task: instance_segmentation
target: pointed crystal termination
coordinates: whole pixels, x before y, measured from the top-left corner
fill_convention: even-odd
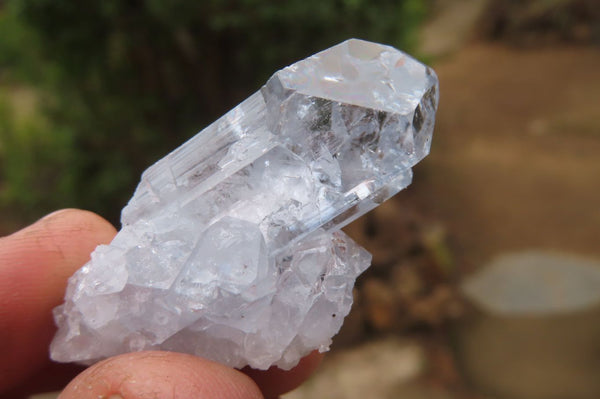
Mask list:
[[[406,187],[411,182],[411,168],[429,152],[438,98],[438,80],[431,69],[390,46],[352,39],[298,62],[274,74],[259,91],[144,172],[134,196],[122,212],[122,228],[110,245],[97,247],[90,260],[69,281],[64,303],[53,312],[59,329],[51,345],[51,356],[55,361],[89,363],[127,351],[158,349],[192,353],[235,367],[250,366],[264,370],[273,364],[288,370],[313,349],[326,350],[350,309],[355,278],[370,265],[370,255],[338,229]]]

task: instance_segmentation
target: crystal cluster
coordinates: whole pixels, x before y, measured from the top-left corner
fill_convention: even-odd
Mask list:
[[[431,69],[390,46],[352,39],[298,62],[274,74],[260,90],[144,172],[136,192],[122,213],[122,229],[109,245],[100,245],[89,260],[69,281],[64,303],[53,312],[59,329],[50,347],[53,360],[89,363],[123,352],[156,349],[193,353],[234,367],[250,366],[264,370],[273,364],[288,370],[313,349],[325,351],[351,308],[354,279],[370,265],[370,255],[338,229],[406,187],[411,182],[411,167],[428,154],[438,99],[437,78]]]

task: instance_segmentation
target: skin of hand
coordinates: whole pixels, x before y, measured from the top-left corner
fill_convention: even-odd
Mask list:
[[[219,398],[242,399],[274,398],[293,389],[303,382],[319,364],[322,355],[313,353],[301,360],[300,364],[289,372],[275,368],[265,371],[246,369],[240,371],[194,356],[177,353],[156,351],[129,353],[107,359],[86,369],[78,366],[54,363],[48,358],[48,347],[55,330],[51,310],[62,302],[68,277],[89,260],[90,254],[97,245],[109,243],[116,233],[114,227],[95,213],[73,209],[67,209],[52,213],[20,231],[0,239],[0,398],[25,398],[34,393],[59,390],[66,386],[58,398],[63,399],[148,399],[152,398],[171,399],[215,399]]]

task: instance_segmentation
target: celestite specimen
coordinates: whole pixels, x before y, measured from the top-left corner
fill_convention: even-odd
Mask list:
[[[438,100],[438,82],[433,70],[391,47],[352,39],[298,62],[274,74],[260,90],[144,172],[136,192],[122,213],[122,229],[110,244],[97,247],[90,260],[70,278],[64,304],[55,309],[54,316],[59,329],[51,345],[51,356],[55,361],[89,363],[123,352],[156,349],[193,353],[234,367],[250,366],[264,370],[273,364],[288,370],[313,349],[325,351],[351,308],[354,279],[370,265],[370,255],[338,229],[406,187],[411,181],[411,167],[428,154]]]

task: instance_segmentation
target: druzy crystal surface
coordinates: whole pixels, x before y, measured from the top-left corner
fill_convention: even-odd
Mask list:
[[[122,211],[122,228],[110,245],[101,245],[92,253],[91,260],[70,278],[64,303],[53,312],[59,329],[50,347],[53,360],[89,363],[123,352],[156,349],[193,353],[234,367],[250,366],[264,370],[273,364],[288,370],[313,349],[326,350],[352,305],[352,290],[356,277],[370,265],[370,255],[338,229],[406,187],[411,182],[411,167],[428,154],[438,99],[437,78],[431,69],[390,46],[352,39],[298,62],[274,74],[260,90],[144,172],[133,197]]]

